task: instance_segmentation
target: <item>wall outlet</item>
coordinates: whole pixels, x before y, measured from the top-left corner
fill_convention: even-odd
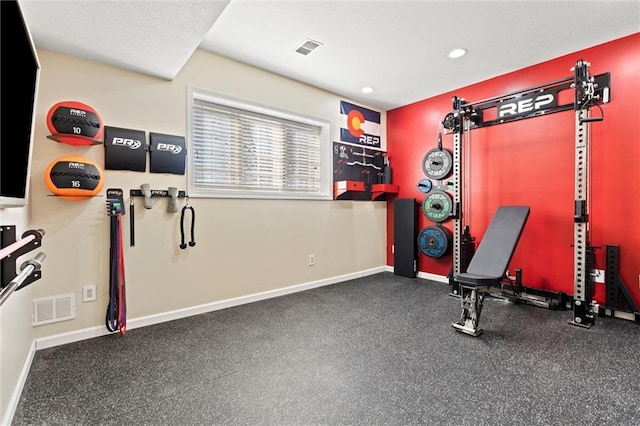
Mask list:
[[[309,257],[309,266],[311,266],[315,265],[315,256],[314,254],[310,254]]]
[[[97,300],[96,299],[96,286],[94,285],[85,285],[83,288],[83,302],[88,302]]]

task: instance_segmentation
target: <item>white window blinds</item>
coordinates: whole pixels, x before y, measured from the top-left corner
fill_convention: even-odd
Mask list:
[[[217,196],[247,194],[286,198],[290,195],[317,196],[326,193],[323,183],[322,126],[293,120],[207,101],[193,97],[191,106],[190,193]]]

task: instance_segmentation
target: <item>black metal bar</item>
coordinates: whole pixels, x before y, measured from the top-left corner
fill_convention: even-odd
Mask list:
[[[574,79],[574,75],[566,78],[547,83],[521,90],[477,101],[468,103],[463,103],[461,107],[476,107],[483,104],[497,101],[505,98],[514,97],[524,92],[529,92],[538,90],[559,85],[567,82],[571,83]]]
[[[577,223],[583,223],[588,221],[588,219],[586,211],[586,200],[575,200],[574,211],[574,222]]]
[[[619,273],[619,245],[606,245],[607,255],[607,262],[605,275],[607,290],[606,292],[607,296],[606,307],[612,309],[640,314],[638,307],[631,294],[628,290]],[[609,286],[617,288],[611,291],[611,297],[617,297],[610,300],[609,290]]]
[[[579,65],[586,62],[580,61],[577,66],[578,70],[574,76],[502,95],[473,102],[466,103],[463,99],[454,97],[454,111],[459,110],[458,114],[453,113],[457,121],[459,115],[466,116],[473,124],[472,128],[486,127],[559,112],[567,111],[573,109],[577,110],[597,104],[607,103],[610,99],[610,73],[604,73],[593,77],[593,81],[577,77],[577,73],[583,72]],[[575,87],[574,99],[571,103],[558,105],[559,92],[570,89]],[[497,118],[488,120],[485,111],[497,108]],[[587,122],[602,121],[602,117],[592,117],[581,120]],[[577,101],[585,99],[585,92],[590,94],[587,103]],[[587,87],[594,90],[589,92],[583,88]],[[459,132],[459,128],[454,128],[453,132]]]
[[[0,263],[0,269],[2,273],[2,278],[0,287],[4,288],[13,278],[16,274],[16,265],[13,257],[7,257],[9,258],[2,259]],[[16,226],[2,226],[0,229],[0,241],[1,247],[6,247],[15,242],[16,240]]]
[[[620,300],[619,297],[619,287],[617,284],[617,277],[619,273],[619,245],[606,245],[606,258],[605,281],[606,293],[605,307],[612,309],[618,309]]]
[[[151,190],[151,198],[164,197],[170,197],[169,192],[168,190]],[[144,196],[141,190],[132,189],[131,191],[130,189],[130,197],[142,197]],[[178,194],[177,198],[185,198],[186,196],[186,191],[179,191]]]
[[[515,271],[515,288],[516,293],[521,293],[523,288],[522,283],[522,272],[521,268],[516,268]]]
[[[134,210],[135,212],[134,198],[130,196],[130,245],[131,247],[135,246],[135,229]]]

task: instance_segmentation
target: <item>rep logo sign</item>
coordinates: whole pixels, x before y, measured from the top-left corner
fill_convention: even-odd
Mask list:
[[[555,94],[550,92],[544,93],[539,93],[524,95],[502,104],[498,108],[498,119],[512,119],[517,117],[529,115],[537,112],[541,112],[558,106]]]
[[[340,133],[341,141],[351,143],[377,148],[380,148],[381,139],[380,138],[381,113],[343,101],[340,104],[341,116],[341,126]]]

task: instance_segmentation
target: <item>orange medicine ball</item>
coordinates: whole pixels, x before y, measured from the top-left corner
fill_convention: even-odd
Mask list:
[[[45,172],[45,183],[51,192],[68,200],[85,200],[98,194],[101,190],[104,184],[103,179],[104,175],[102,170],[93,160],[75,155],[69,155],[60,157],[50,163]]]

